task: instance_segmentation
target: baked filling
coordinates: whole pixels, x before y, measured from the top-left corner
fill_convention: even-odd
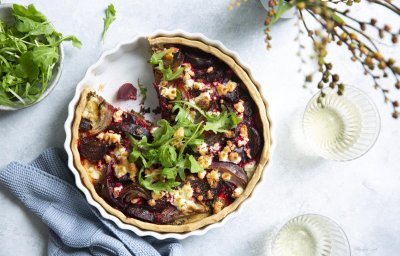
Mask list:
[[[97,194],[112,207],[127,216],[144,222],[159,224],[180,225],[196,221],[218,213],[231,204],[243,193],[258,164],[264,142],[259,112],[246,87],[229,66],[213,55],[188,46],[177,44],[159,44],[152,47],[152,56],[149,62],[153,65],[155,80],[154,86],[158,94],[162,119],[155,123],[151,123],[138,113],[125,111],[114,107],[92,91],[83,93],[85,102],[79,124],[79,136],[77,146],[80,158],[80,162],[94,187]]]

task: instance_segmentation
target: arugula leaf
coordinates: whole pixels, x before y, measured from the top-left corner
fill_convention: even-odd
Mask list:
[[[163,80],[166,81],[172,81],[180,77],[180,75],[183,71],[184,70],[183,67],[179,67],[174,73],[170,67],[166,68],[168,69],[163,68],[161,69],[160,70],[163,75]]]
[[[209,119],[206,123],[204,129],[206,131],[212,131],[215,133],[221,133],[226,132],[230,129],[234,128],[237,124],[241,122],[241,119],[233,112],[227,113],[229,112],[224,111],[216,118],[209,118]]]
[[[159,158],[161,163],[166,167],[172,167],[176,161],[177,159],[177,155],[176,151],[174,147],[168,144],[165,144],[161,146],[159,150],[160,155]]]
[[[157,52],[153,53],[149,61],[150,63],[154,65],[158,65],[161,60],[162,63],[162,58],[165,56],[167,52],[165,51],[159,51],[161,52]]]
[[[29,80],[29,81],[33,81],[38,77],[39,73],[39,68],[36,64],[35,66],[34,58],[32,52],[26,52],[21,55],[21,56],[15,68],[15,74],[16,74],[21,78],[25,78]]]
[[[172,81],[180,77],[180,76],[184,69],[183,67],[178,67],[174,72],[169,65],[166,69],[164,65],[162,58],[166,55],[167,51],[159,51],[161,52],[157,52],[153,53],[149,61],[152,65],[158,65],[157,68],[163,75],[163,80],[166,81]]]
[[[48,19],[31,4],[26,7],[25,7],[21,5],[15,4],[12,6],[13,12],[13,14],[21,17],[25,17],[37,22],[46,22],[47,20]]]
[[[154,183],[154,178],[158,178],[157,177],[151,176],[146,176],[144,180],[143,178],[143,174],[144,168],[142,168],[139,173],[138,178],[139,184],[146,188],[146,189],[156,192],[154,193],[158,193],[161,191],[171,191],[172,188],[177,186],[180,185],[180,182],[176,182],[175,179],[168,179],[165,181],[160,180],[155,182]],[[172,175],[167,173],[171,170],[167,170],[165,174],[167,175],[174,176]]]
[[[109,4],[106,10],[106,16],[107,17],[103,18],[104,22],[104,27],[102,35],[102,37],[103,43],[105,38],[106,33],[108,30],[111,23],[115,21],[116,17],[116,11],[113,4]]]
[[[147,98],[147,87],[142,84],[139,80],[139,78],[137,81],[140,92],[140,94],[142,97],[141,104],[145,104],[144,103]]]
[[[156,147],[161,145],[165,143],[172,138],[174,131],[167,120],[163,119],[162,119],[158,121],[158,125],[161,126],[158,128],[153,132],[154,142],[152,143],[152,147]]]
[[[162,175],[166,177],[168,179],[175,179],[177,174],[177,168],[174,167],[170,168],[172,167],[164,167],[162,171]]]
[[[81,48],[82,46],[82,44],[80,40],[75,36],[69,35],[71,36],[69,36],[62,38],[62,41],[71,41],[72,45],[77,48]]]
[[[188,155],[188,159],[190,163],[190,172],[193,173],[197,173],[205,170],[199,165],[199,164],[195,158],[191,155]]]
[[[42,47],[37,47],[33,49],[31,53],[32,55],[33,62],[35,63],[37,67],[43,71],[44,71],[50,66],[57,62],[59,57],[58,50],[57,48],[53,47],[48,47],[44,46]]]

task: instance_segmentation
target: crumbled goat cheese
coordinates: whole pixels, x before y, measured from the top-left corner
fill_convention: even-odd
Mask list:
[[[121,110],[117,110],[119,111],[114,112],[113,117],[114,122],[121,122],[123,120],[122,115],[123,115],[123,111]]]

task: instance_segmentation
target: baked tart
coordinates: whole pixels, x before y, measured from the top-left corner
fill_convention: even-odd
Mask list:
[[[151,46],[151,56],[149,63],[153,68],[155,81],[154,87],[158,95],[161,119],[156,122],[147,121],[140,113],[122,110],[113,106],[91,89],[83,89],[76,109],[73,123],[71,147],[74,158],[74,165],[79,171],[84,184],[89,190],[96,201],[110,213],[126,223],[134,225],[142,229],[160,232],[188,232],[222,220],[228,214],[236,209],[249,195],[260,178],[261,173],[268,160],[270,144],[270,126],[266,111],[266,106],[253,82],[245,70],[237,64],[233,58],[213,46],[207,45],[200,41],[178,37],[157,37],[148,39]],[[123,97],[124,89],[117,94]]]

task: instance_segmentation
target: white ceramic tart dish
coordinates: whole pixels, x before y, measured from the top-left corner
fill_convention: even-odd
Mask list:
[[[121,228],[130,230],[141,236],[150,235],[160,239],[173,238],[182,239],[191,235],[200,235],[215,227],[222,225],[235,215],[259,184],[265,167],[270,161],[272,145],[271,140],[271,126],[267,103],[259,91],[260,86],[255,82],[250,72],[235,54],[226,49],[221,43],[209,40],[200,34],[190,34],[180,31],[167,32],[161,31],[149,36],[141,36],[131,41],[119,44],[115,49],[104,53],[96,64],[89,68],[84,78],[77,86],[75,95],[69,106],[69,114],[65,124],[66,140],[64,145],[69,157],[68,164],[75,176],[77,186],[85,195],[89,203],[98,209],[102,216],[113,221]],[[170,96],[170,87],[178,88],[179,83],[192,86],[194,82],[197,93],[193,89],[192,102],[209,113],[220,110],[218,117],[234,111],[235,120],[237,113],[240,122],[229,128],[238,135],[239,141],[227,132],[222,132],[226,138],[219,137],[225,151],[229,144],[232,150],[227,161],[222,155],[221,149],[208,155],[201,153],[201,146],[194,145],[188,152],[200,152],[196,157],[201,166],[201,159],[217,159],[203,166],[207,178],[198,173],[190,173],[185,179],[179,174],[178,181],[182,184],[167,193],[161,206],[175,210],[177,219],[166,218],[164,209],[152,211],[159,205],[154,206],[157,199],[150,186],[138,181],[139,177],[151,176],[157,170],[144,168],[144,163],[131,162],[131,172],[125,172],[119,176],[119,168],[108,155],[102,155],[106,160],[89,156],[84,152],[93,150],[93,140],[104,140],[104,136],[107,132],[96,131],[94,121],[88,118],[88,106],[95,101],[101,114],[96,114],[101,119],[102,109],[112,109],[113,121],[109,121],[106,127],[111,134],[118,130],[114,126],[125,127],[126,120],[139,120],[141,125],[153,133],[151,125],[162,117],[147,110],[142,118],[133,113],[139,112],[144,103],[146,107],[161,107],[161,116],[172,123],[176,116],[165,117],[173,103],[177,105],[175,96]],[[174,59],[190,59],[189,63],[182,63],[181,74],[179,79],[169,77],[153,68],[148,62],[153,51],[167,51],[164,61],[164,66],[169,53]],[[123,101],[116,99],[118,89],[124,83],[142,84],[147,87],[146,101],[140,99]],[[120,191],[117,186],[126,187],[130,185],[131,179],[136,187],[138,182],[146,188],[146,193],[140,193],[144,188],[136,189],[141,197],[132,197],[132,193],[120,200],[126,200],[128,205],[119,206],[113,196],[118,199]],[[108,147],[113,149],[108,154],[119,159],[118,149],[131,146],[120,141],[130,141],[124,135],[129,136],[125,129],[121,135],[122,139]],[[204,76],[199,80],[184,82],[190,78],[188,74],[195,73],[194,77],[201,77],[201,72],[218,74]],[[188,215],[186,206],[176,203],[177,199],[190,201],[191,208]],[[202,53],[219,63],[213,70]],[[94,165],[99,169],[100,177],[95,178],[89,168]],[[218,104],[208,100],[204,108],[204,96],[208,94],[209,99],[220,102],[215,108],[208,105]],[[212,131],[206,129],[201,138],[208,142]],[[243,134],[248,135],[250,142],[247,147],[240,139]],[[245,167],[250,162],[256,164],[249,176]],[[113,185],[109,187],[109,181],[103,181],[111,171],[113,176]],[[91,122],[89,132],[82,130],[82,123]],[[190,189],[190,198],[181,198],[184,189]],[[213,174],[220,176],[221,182],[214,186]],[[253,146],[252,139],[258,137],[261,144],[257,147]],[[203,186],[203,180],[207,186],[207,195],[200,190]],[[126,183],[115,185],[114,176],[118,177],[117,181]],[[115,118],[121,119],[122,114],[124,122],[118,124]],[[228,169],[234,165],[243,171]],[[244,112],[249,105],[252,112]],[[224,94],[219,99],[212,95]],[[198,206],[204,206],[205,210],[200,211]],[[232,93],[227,96],[227,89],[229,94],[235,90],[236,96]],[[138,142],[144,136],[139,137],[135,138]],[[172,101],[163,101],[163,96],[167,99]],[[244,93],[249,96],[241,98]],[[217,83],[217,75],[221,78]],[[103,163],[105,167],[97,167]],[[204,65],[208,67],[201,71]],[[182,51],[183,57],[178,56]],[[168,215],[172,210],[167,210]],[[224,70],[218,73],[220,68]]]

